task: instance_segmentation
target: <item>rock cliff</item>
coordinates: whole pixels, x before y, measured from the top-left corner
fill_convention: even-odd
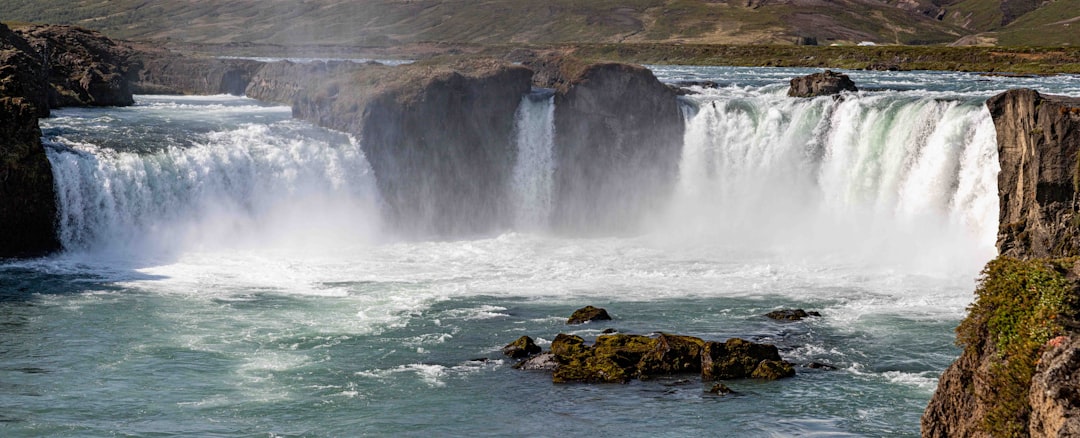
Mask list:
[[[996,126],[1001,170],[998,177],[1000,212],[998,247],[1002,255],[1016,257],[1058,257],[1076,254],[1080,251],[1080,218],[1077,214],[1077,188],[1080,183],[1079,161],[1080,143],[1080,98],[1043,95],[1033,90],[1022,89],[1009,91],[989,99],[987,103]]]
[[[293,105],[294,116],[327,127],[355,135],[373,169],[382,198],[388,222],[411,234],[423,236],[458,236],[488,232],[508,227],[512,218],[507,190],[515,154],[513,139],[516,109],[525,93],[529,91],[532,72],[526,68],[492,60],[430,61],[395,67],[375,65],[331,77],[300,90]]]
[[[1080,392],[1076,378],[1080,373],[1080,325],[1075,321],[1080,312],[1080,220],[1076,196],[1080,182],[1080,99],[1044,95],[1032,90],[1012,90],[989,99],[987,103],[996,127],[1001,170],[999,174],[1000,226],[997,244],[1002,256],[988,264],[980,280],[977,297],[957,331],[957,343],[965,348],[960,358],[945,371],[923,417],[922,434],[928,437],[1053,437],[1080,436]]]
[[[0,24],[0,231],[0,257],[17,257],[42,255],[60,249],[55,230],[56,211],[53,178],[50,165],[40,139],[41,135],[37,119],[48,115],[51,107],[75,106],[127,105],[133,103],[130,81],[133,71],[128,59],[132,51],[94,32],[69,26],[28,26],[14,30]]]
[[[133,104],[131,81],[135,71],[130,68],[129,59],[133,51],[125,46],[120,45],[96,32],[72,26],[47,25],[25,27],[17,31],[30,45],[46,67],[50,89],[48,95],[49,106],[55,108],[67,106],[121,106]]]
[[[0,258],[35,256],[58,250],[60,246],[55,233],[56,210],[53,177],[50,165],[41,143],[37,120],[40,113],[39,107],[22,97],[0,97],[0,231]]]
[[[179,94],[202,95],[223,94],[242,95],[258,69],[265,63],[249,60],[184,56],[162,50],[147,49],[136,52],[134,59],[138,67],[134,89],[139,94]]]
[[[535,85],[555,89],[555,155],[556,163],[553,226],[564,231],[579,233],[606,233],[631,231],[651,212],[662,211],[661,205],[668,199],[675,181],[685,128],[674,91],[657,80],[650,70],[640,66],[614,63],[590,63],[556,55],[549,55],[526,61],[526,65],[536,70]]]

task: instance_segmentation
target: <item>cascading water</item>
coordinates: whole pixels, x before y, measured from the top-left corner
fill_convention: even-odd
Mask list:
[[[993,125],[980,102],[1001,89],[1020,85],[1046,87],[1048,92],[1077,95],[1074,78],[984,78],[956,73],[852,72],[860,87],[906,90],[862,92],[841,98],[793,99],[783,96],[784,81],[807,70],[668,67],[654,69],[662,79],[719,81],[723,88],[684,98],[687,128],[676,190],[643,235],[594,238],[568,237],[545,232],[552,210],[552,99],[542,95],[524,96],[517,114],[516,161],[506,163],[506,205],[483,207],[516,214],[518,233],[458,240],[365,239],[369,233],[384,237],[375,183],[364,156],[349,137],[290,120],[290,110],[232,97],[138,97],[136,108],[59,109],[41,122],[56,179],[65,253],[36,260],[0,261],[0,429],[10,437],[178,434],[194,436],[518,435],[536,433],[537,422],[566,435],[691,436],[727,431],[737,436],[918,436],[919,419],[942,371],[958,355],[953,332],[972,296],[979,266],[993,255],[997,168]],[[546,373],[518,371],[499,349],[525,334],[545,348],[561,332],[592,340],[609,327],[624,333],[672,332],[716,340],[738,337],[777,345],[785,361],[827,364],[835,371],[798,366],[796,378],[779,381],[727,381],[738,396],[714,396],[693,374],[620,385],[554,385]],[[586,304],[606,306],[615,320],[567,327],[568,313]],[[821,312],[821,318],[777,323],[761,316],[771,310],[797,307]],[[503,418],[531,418],[532,422],[499,422]]]
[[[205,132],[180,131],[164,133],[169,139],[150,151],[126,147],[123,141],[110,140],[114,147],[99,147],[90,127],[90,138],[67,138],[67,132],[46,141],[46,150],[53,167],[57,190],[60,237],[65,249],[82,251],[107,249],[131,252],[151,252],[258,245],[334,243],[367,238],[377,227],[374,184],[362,152],[351,138],[286,119],[266,124],[240,124],[206,128]],[[143,111],[149,125],[163,123],[154,119],[154,111],[179,112],[182,118],[185,106],[167,102],[155,102]],[[110,127],[105,119],[97,134],[114,135],[125,128]],[[242,108],[216,108],[221,112],[246,111]]]
[[[554,170],[554,90],[540,89],[522,97],[516,116],[516,135],[517,155],[511,179],[513,188],[515,219],[515,226],[518,230],[533,231],[542,230],[548,225],[551,213]]]
[[[792,249],[815,246],[831,253],[847,252],[878,257],[891,262],[912,257],[915,252],[968,256],[976,265],[992,254],[997,224],[996,147],[993,123],[981,101],[935,98],[894,92],[794,100],[774,93],[721,90],[696,97],[698,110],[688,123],[679,188],[671,219],[692,234],[711,236],[737,244]],[[965,249],[947,250],[960,244]],[[931,246],[945,251],[928,251]]]

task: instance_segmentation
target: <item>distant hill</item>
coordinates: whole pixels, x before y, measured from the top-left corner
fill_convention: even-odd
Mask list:
[[[937,44],[957,42],[1012,45],[1080,45],[1080,0],[585,0],[104,0],[4,0],[3,20],[75,24],[125,39],[164,39],[200,43],[256,42],[289,45],[321,44],[379,46],[430,41],[489,44],[498,43],[653,42],[743,44],[792,44],[797,37],[814,37],[819,44],[850,44],[867,41],[883,44]]]

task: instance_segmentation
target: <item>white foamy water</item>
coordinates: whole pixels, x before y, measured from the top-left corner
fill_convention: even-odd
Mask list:
[[[667,210],[639,236],[564,238],[547,229],[555,162],[551,97],[523,96],[511,145],[518,149],[508,185],[517,221],[513,232],[464,240],[417,241],[396,239],[380,222],[375,182],[358,144],[347,136],[289,120],[289,110],[229,96],[182,98],[140,96],[134,108],[60,110],[42,123],[57,182],[65,253],[49,258],[0,264],[0,406],[9,436],[82,436],[176,434],[195,436],[507,435],[536,433],[534,422],[491,425],[491,418],[528,418],[566,435],[693,436],[724,430],[742,436],[914,436],[937,375],[956,357],[952,330],[965,311],[979,267],[993,255],[997,173],[993,126],[981,104],[993,84],[963,85],[963,76],[924,73],[866,76],[860,85],[894,89],[818,99],[790,99],[782,95],[789,70],[686,68],[661,71],[659,76],[727,80],[724,87],[691,97],[677,186]],[[547,346],[560,331],[593,338],[609,327],[624,333],[677,332],[719,341],[734,336],[776,344],[787,361],[829,363],[836,371],[799,368],[796,378],[779,382],[731,381],[737,397],[711,397],[693,375],[622,385],[551,385],[549,375],[513,370],[498,348],[524,334]],[[570,311],[587,304],[605,306],[615,319],[607,324],[563,325]],[[820,311],[823,317],[795,323],[767,321],[761,314],[788,306]]]

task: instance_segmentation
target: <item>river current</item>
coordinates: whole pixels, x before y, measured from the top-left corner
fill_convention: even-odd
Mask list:
[[[652,213],[640,233],[627,236],[568,237],[548,230],[552,186],[553,98],[541,89],[521,99],[513,142],[519,151],[510,180],[516,226],[469,239],[420,240],[395,234],[381,219],[376,180],[356,139],[291,119],[289,109],[238,97],[137,96],[133,108],[60,109],[40,122],[56,181],[63,253],[40,259],[0,262],[0,436],[749,436],[913,436],[939,375],[959,353],[952,340],[983,264],[995,255],[997,154],[993,125],[982,101],[999,91],[1020,86],[1080,97],[1080,78],[1007,78],[936,72],[849,72],[862,91],[842,98],[792,99],[785,96],[786,80],[811,70],[655,66],[662,81],[713,80],[719,85],[681,99],[687,126],[677,185],[665,210]],[[773,382],[746,380],[726,382],[737,394],[717,397],[694,375],[618,385],[551,384],[550,374],[514,370],[498,350],[521,335],[531,335],[545,348],[560,331],[592,339],[609,327],[627,333],[673,332],[715,340],[737,337],[777,344],[784,358],[796,364],[826,363],[836,370],[797,367],[797,377]],[[578,326],[563,324],[573,309],[589,304],[607,308],[615,320]],[[781,307],[817,310],[823,317],[792,323],[770,321],[761,315]]]

